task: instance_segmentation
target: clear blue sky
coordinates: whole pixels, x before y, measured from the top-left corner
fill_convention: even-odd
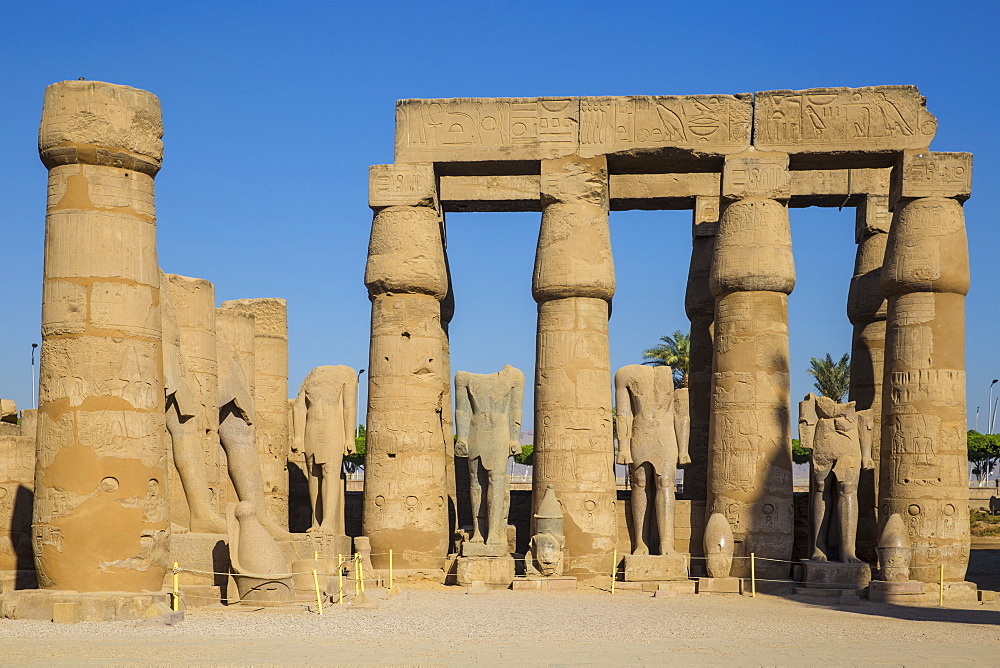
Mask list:
[[[0,134],[0,286],[0,395],[30,407],[30,343],[38,340],[46,173],[37,156],[36,141],[43,91],[48,83],[81,77],[142,87],[160,96],[164,112],[166,159],[157,181],[160,264],[167,271],[212,280],[219,299],[282,296],[289,302],[291,393],[313,366],[334,363],[367,368],[369,304],[362,280],[371,215],[367,205],[367,166],[392,161],[395,99],[422,97],[732,93],[785,88],[917,84],[940,123],[933,149],[975,153],[973,197],[966,206],[974,284],[968,300],[969,426],[979,405],[985,415],[989,382],[1000,373],[994,340],[1000,325],[995,299],[1000,238],[992,193],[1000,192],[996,31],[1000,12],[992,2],[684,3],[665,1],[644,3],[256,2],[6,2],[0,12],[0,64],[4,73]],[[529,291],[539,214],[464,214],[449,216],[449,247],[457,304],[452,330],[453,369],[488,373],[510,363],[533,375],[535,308]],[[682,305],[690,247],[688,212],[622,212],[610,217],[618,284],[610,330],[613,368],[638,361],[662,334],[689,327]],[[809,391],[808,357],[848,352],[852,335],[844,306],[853,264],[853,209],[794,209],[791,217],[798,283],[790,299],[793,401]]]

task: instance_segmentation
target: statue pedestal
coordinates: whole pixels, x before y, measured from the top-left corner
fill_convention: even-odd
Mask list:
[[[628,555],[624,557],[625,570],[624,577],[625,581],[634,582],[667,581],[672,580],[686,580],[688,576],[688,568],[689,554],[674,554],[672,555]]]
[[[892,582],[873,580],[869,586],[869,597],[870,601],[897,604],[913,604],[922,602],[926,585],[922,582],[916,581]]]
[[[742,579],[735,577],[712,578],[710,577],[701,577],[697,579],[697,594],[709,593],[728,594],[742,594]]]
[[[822,561],[801,560],[803,567],[803,584],[804,588],[827,589],[863,589],[868,586],[872,579],[870,566],[866,563],[849,563]]]
[[[519,590],[545,590],[549,591],[568,590],[575,590],[577,587],[577,578],[573,576],[554,576],[533,576],[519,577],[514,580],[511,588],[516,591]]]
[[[151,605],[160,604],[170,607],[172,596],[170,590],[140,593],[108,592],[83,592],[55,590],[36,590],[4,591],[0,597],[0,617],[11,619],[27,619],[65,623],[140,620]]]
[[[177,563],[181,569],[190,569],[203,572],[196,573],[185,570],[179,574],[178,579],[182,595],[186,607],[201,607],[219,603],[230,594],[227,587],[230,569],[230,560],[228,546],[228,536],[221,534],[182,533],[172,534],[170,544],[170,564]],[[168,571],[164,586],[171,587],[172,574]]]
[[[496,544],[474,543],[463,541],[461,548],[461,556],[466,557],[501,557],[510,555],[509,545],[506,543]]]
[[[299,534],[295,536],[305,536],[296,543],[296,559],[307,559],[314,558],[313,552],[317,552],[319,559],[331,561],[335,564],[338,556],[342,556],[346,561],[352,554],[352,540],[349,536],[330,533],[314,532],[309,532],[303,535]],[[306,549],[308,553],[302,554],[302,548]]]
[[[456,581],[458,585],[467,586],[480,581],[491,588],[509,588],[514,580],[515,572],[514,558],[508,554],[497,557],[489,556],[459,556],[456,561]]]

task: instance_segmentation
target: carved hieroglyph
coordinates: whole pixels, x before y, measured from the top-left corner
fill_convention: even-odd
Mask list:
[[[972,162],[970,154],[904,154],[893,172],[894,214],[881,280],[882,291],[888,297],[881,456],[880,507],[882,519],[898,512],[905,522],[914,551],[910,571],[912,579],[936,583],[943,562],[946,581],[964,581],[970,549],[968,509],[964,339],[964,300],[969,287],[968,249],[962,201],[968,196]]]
[[[521,453],[520,437],[524,382],[524,374],[519,370],[507,364],[500,372],[492,374],[476,374],[460,371],[455,376],[456,425],[455,455],[468,458],[473,525],[472,543],[485,543],[489,546],[506,545],[506,538],[510,499],[510,479],[507,469],[510,456]]]
[[[880,287],[881,272],[891,219],[888,207],[888,181],[881,190],[887,194],[867,195],[857,207],[856,222],[856,241],[858,245],[853,276],[848,294],[847,313],[853,327],[849,399],[855,402],[858,410],[871,410],[875,440],[873,458],[874,470],[862,470],[858,490],[859,512],[857,539],[858,556],[870,563],[874,563],[878,528],[877,514],[878,494],[877,490],[881,425],[882,386],[885,334],[886,302]]]
[[[225,533],[226,526],[222,516],[216,511],[202,445],[202,439],[206,429],[202,426],[200,406],[195,393],[195,379],[191,376],[181,345],[176,310],[171,298],[173,292],[168,276],[161,272],[160,306],[163,324],[163,347],[164,393],[166,405],[165,419],[179,490],[170,490],[172,520],[196,533]]]
[[[608,217],[607,163],[604,157],[588,159],[566,158],[541,162],[543,212],[533,277],[533,295],[538,305],[535,406],[535,460],[533,480],[533,503],[537,506],[550,482],[564,507],[566,546],[569,556],[566,573],[587,576],[606,572],[615,548],[617,532],[615,515],[616,483],[613,468],[613,439],[611,425],[611,380],[608,337],[608,317],[615,286]]]
[[[308,478],[310,502],[312,507],[312,522],[309,531],[345,535],[343,460],[344,456],[355,452],[355,428],[358,376],[354,369],[343,365],[314,367],[304,380],[294,404],[296,437],[305,456],[306,474]]]
[[[629,465],[632,479],[631,507],[633,522],[633,555],[649,555],[654,526],[659,540],[653,547],[653,554],[674,555],[674,491],[677,466],[690,463],[688,452],[689,427],[687,389],[674,390],[673,368],[667,366],[626,365],[615,374],[618,451],[618,463]]]
[[[288,520],[288,484],[287,461],[289,453],[289,431],[287,405],[288,395],[288,353],[287,308],[285,300],[277,298],[225,300],[220,306],[253,313],[255,317],[254,357],[255,361],[254,397],[256,437],[264,482],[267,513],[279,524],[287,528]]]
[[[372,303],[372,331],[370,352],[366,455],[366,480],[363,505],[363,533],[371,539],[373,562],[376,568],[388,567],[388,550],[394,550],[394,567],[442,569],[448,546],[448,490],[444,421],[449,407],[444,404],[450,378],[441,376],[447,367],[444,361],[446,336],[442,327],[442,303],[449,291],[443,244],[442,220],[435,206],[435,179],[430,165],[425,166],[407,204],[384,205],[372,195],[370,203],[375,210],[365,280]],[[373,168],[372,175],[392,169],[392,165]]]
[[[781,200],[789,196],[788,155],[752,151],[726,159],[723,175],[723,197],[728,200],[721,215],[709,286],[716,298],[715,337],[709,455],[709,485],[706,513],[723,513],[732,526],[737,554],[788,560],[791,555],[793,533],[788,358],[787,298],[795,283],[788,212]],[[788,575],[788,564],[763,561],[758,570],[768,577]],[[748,575],[748,560],[736,559],[733,575]]]
[[[688,447],[690,462],[684,473],[683,498],[695,500],[705,500],[707,493],[708,445],[711,405],[711,391],[715,300],[709,287],[709,279],[718,230],[719,208],[719,197],[696,197],[693,215],[692,250],[685,296],[686,313],[691,322],[688,379],[690,414],[690,437]]]
[[[33,541],[39,584],[45,588],[85,591],[160,591],[165,573],[170,529],[166,488],[167,454],[164,437],[164,407],[161,351],[160,276],[157,262],[153,181],[162,159],[160,101],[147,91],[100,82],[64,81],[47,87],[39,137],[40,155],[49,172],[45,246],[36,475],[33,521]]]

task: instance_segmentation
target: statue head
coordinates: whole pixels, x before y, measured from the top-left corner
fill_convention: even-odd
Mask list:
[[[550,533],[541,533],[533,536],[531,540],[531,553],[533,557],[535,566],[542,575],[549,576],[556,574],[560,568],[563,557],[564,538]]]

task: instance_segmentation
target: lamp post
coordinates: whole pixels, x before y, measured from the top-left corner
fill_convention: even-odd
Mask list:
[[[356,401],[357,408],[356,423],[356,437],[360,437],[360,425],[361,427],[360,418],[361,407],[360,400],[360,376],[367,370],[363,368],[357,372],[358,381],[358,385]]]
[[[32,403],[32,408],[37,410],[37,394],[35,388],[35,373],[34,371],[35,351],[38,347],[38,343],[31,343],[31,381]]]
[[[995,410],[992,397],[993,391],[993,387],[1000,379],[993,379],[990,386],[989,394],[988,413],[989,417],[988,424],[988,432],[992,434],[995,415]]]

